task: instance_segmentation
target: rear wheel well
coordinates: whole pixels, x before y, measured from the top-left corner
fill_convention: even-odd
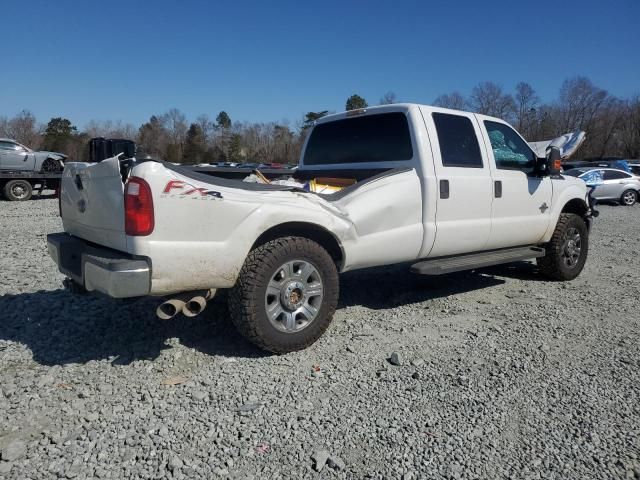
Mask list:
[[[318,225],[301,222],[289,222],[272,227],[261,234],[251,247],[251,250],[272,240],[279,238],[290,236],[306,238],[317,243],[327,251],[336,264],[339,270],[343,261],[343,251],[337,239],[329,231]]]

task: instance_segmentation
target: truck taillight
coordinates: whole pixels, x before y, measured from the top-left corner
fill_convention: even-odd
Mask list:
[[[151,234],[154,229],[154,210],[151,189],[146,181],[138,177],[130,177],[127,182],[125,188],[125,197],[124,201],[125,207],[125,231],[128,236],[145,236]]]

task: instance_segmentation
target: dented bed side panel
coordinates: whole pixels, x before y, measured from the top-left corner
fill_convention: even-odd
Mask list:
[[[289,222],[309,223],[322,227],[336,237],[344,251],[343,270],[416,259],[422,242],[422,210],[419,178],[414,170],[388,176],[366,184],[337,201],[332,202],[312,193],[292,191],[250,191],[212,185],[185,177],[154,162],[147,162],[135,167],[132,174],[148,181],[154,196],[155,228],[151,235],[144,237],[127,237],[127,252],[151,258],[152,264],[152,293],[157,295],[199,288],[227,288],[234,285],[247,255],[258,237],[270,228]],[[181,182],[181,188],[167,188],[170,182]]]

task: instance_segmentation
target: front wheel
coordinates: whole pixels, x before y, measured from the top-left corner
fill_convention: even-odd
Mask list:
[[[560,216],[551,240],[546,246],[546,256],[536,259],[541,271],[545,276],[557,280],[572,280],[580,274],[585,264],[588,252],[588,229],[584,219],[576,214],[563,213]]]
[[[632,206],[636,203],[638,196],[637,192],[633,190],[630,189],[623,192],[620,198],[620,204],[626,206]]]
[[[58,173],[63,171],[63,167],[60,161],[51,158],[47,158],[43,163],[41,169],[42,173]]]
[[[338,299],[339,281],[335,263],[325,249],[311,240],[299,237],[283,237],[261,245],[250,252],[240,273],[237,283],[229,293],[228,303],[231,319],[240,333],[262,349],[281,354],[303,349],[312,344],[321,336],[331,323]]]

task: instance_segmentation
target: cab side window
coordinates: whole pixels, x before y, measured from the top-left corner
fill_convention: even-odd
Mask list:
[[[477,137],[470,119],[464,116],[440,113],[433,113],[433,119],[436,127],[443,165],[445,167],[483,168],[482,158]]]
[[[527,171],[532,171],[536,163],[536,156],[532,150],[513,129],[504,124],[489,121],[484,122],[492,148],[497,169],[511,169]]]

